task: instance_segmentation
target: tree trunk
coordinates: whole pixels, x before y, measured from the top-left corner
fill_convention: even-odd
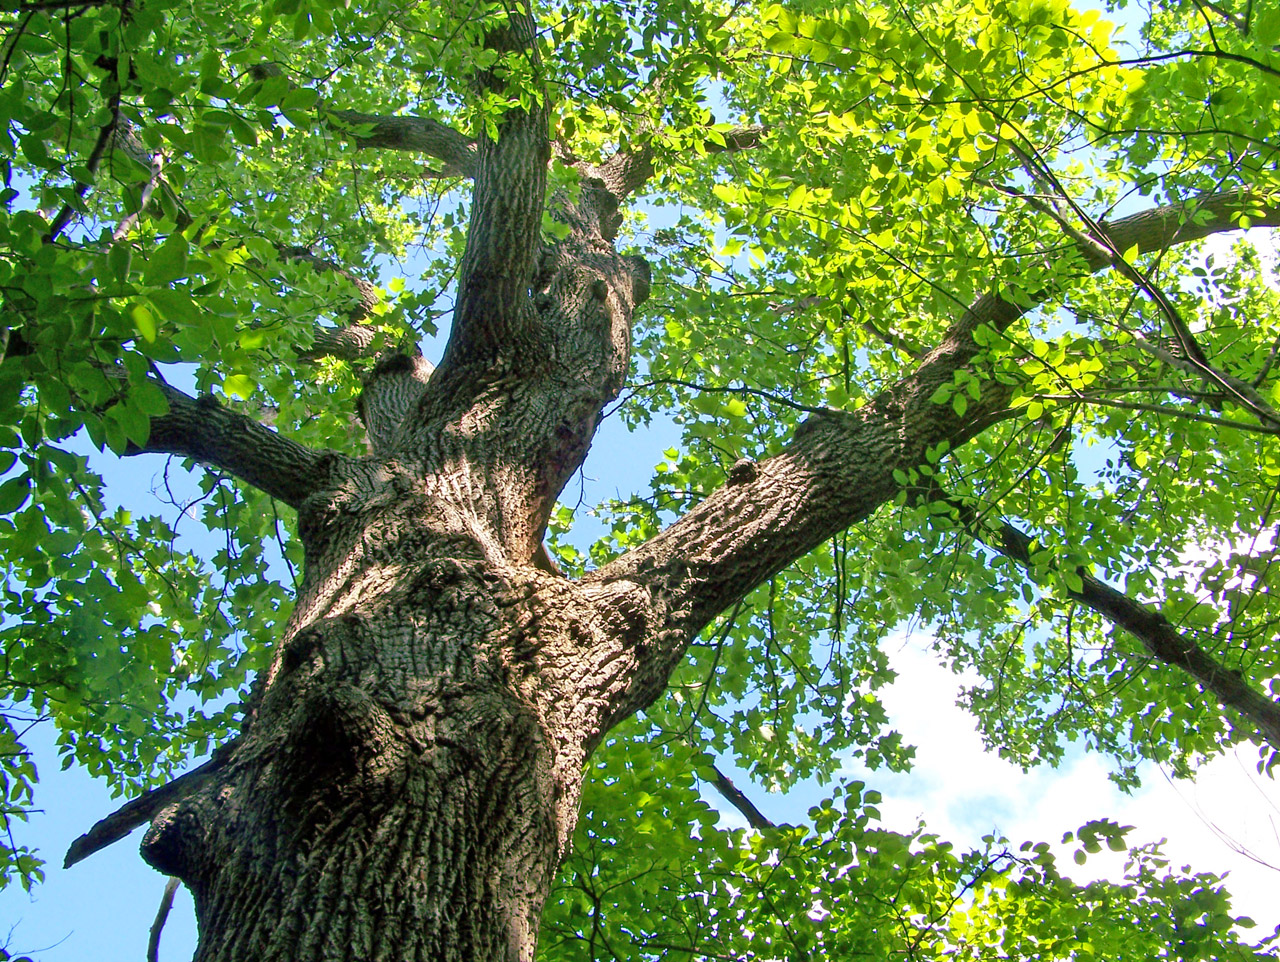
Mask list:
[[[326,530],[330,547],[311,556],[292,630],[255,696],[256,705],[230,762],[194,794],[159,814],[142,843],[145,859],[162,871],[180,876],[193,891],[200,928],[199,962],[242,960],[532,960],[540,911],[574,828],[585,758],[607,723],[604,698],[587,698],[622,661],[625,631],[585,614],[594,606],[586,591],[530,565],[513,566],[487,556],[483,540],[467,536],[461,512],[446,512],[430,499],[411,498],[353,516],[370,492],[349,484],[339,495],[305,506],[302,522],[316,544],[316,514],[343,519]]]
[[[152,865],[183,880],[193,892],[200,927],[199,962],[342,960],[532,960],[541,909],[575,828],[585,760],[610,726],[653,700],[696,627],[671,627],[649,590],[630,578],[572,582],[536,564],[554,500],[583,460],[604,406],[619,395],[629,364],[631,314],[648,293],[648,265],[615,252],[618,196],[588,170],[573,201],[560,196],[557,213],[571,228],[568,238],[549,245],[540,236],[549,148],[545,109],[508,113],[498,143],[481,138],[475,153],[476,190],[452,333],[439,370],[412,356],[381,356],[365,385],[360,410],[374,454],[360,459],[312,451],[180,395],[152,432],[157,444],[224,465],[297,509],[306,562],[298,600],[271,666],[256,681],[242,734],[207,773],[152,809],[142,854]],[[532,24],[515,15],[495,44],[533,37]]]

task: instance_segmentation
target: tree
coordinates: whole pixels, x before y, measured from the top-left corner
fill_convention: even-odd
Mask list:
[[[957,855],[938,838],[877,830],[874,792],[840,784],[803,829],[769,824],[716,765],[727,755],[770,788],[834,776],[844,756],[901,769],[911,753],[885,725],[874,692],[891,674],[876,642],[908,616],[934,625],[942,657],[986,679],[966,696],[993,747],[1026,765],[1057,760],[1073,738],[1113,756],[1125,785],[1143,758],[1183,771],[1241,741],[1259,744],[1268,771],[1280,742],[1272,593],[1280,312],[1258,254],[1206,257],[1197,241],[1280,221],[1275,143],[1280,5],[1175,3],[1152,13],[1134,47],[1113,45],[1108,22],[1059,0],[870,6],[658,3],[432,6],[394,1],[35,0],[8,4],[0,72],[6,183],[2,236],[5,600],[6,790],[20,816],[36,781],[15,720],[24,705],[55,720],[66,755],[138,795],[76,842],[71,863],[149,820],[142,856],[193,890],[202,931],[198,959],[533,959],[540,925],[543,957],[1135,956],[1247,957],[1217,879],[1166,872],[1154,850],[1135,850],[1127,885],[1073,886],[1044,845]],[[629,382],[623,417],[674,416],[685,432],[640,500],[601,507],[612,533],[583,555],[564,539],[575,512],[559,499]],[[120,456],[171,455],[202,466],[205,520],[226,542],[209,563],[176,547],[171,523],[112,511],[74,441],[80,434]],[[703,778],[744,811],[754,830],[725,832],[696,794]],[[1078,833],[1082,852],[1124,846],[1122,826],[1092,821]],[[416,345],[445,316],[449,344],[433,367]],[[39,866],[14,842],[6,866],[29,882]],[[412,253],[416,278],[392,276]]]

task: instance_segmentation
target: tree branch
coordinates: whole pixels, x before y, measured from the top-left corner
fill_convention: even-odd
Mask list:
[[[303,359],[312,361],[327,357],[349,362],[375,358],[381,350],[378,345],[379,332],[375,328],[365,325],[353,324],[335,328],[322,328],[318,329],[311,347],[301,354]]]
[[[766,817],[751,801],[718,767],[713,765],[711,783],[716,789],[747,821],[750,826],[758,831],[764,831],[776,828],[776,824]]]
[[[152,819],[161,810],[196,791],[206,780],[226,763],[233,742],[217,750],[209,761],[161,786],[130,800],[113,813],[100,820],[86,833],[75,840],[69,848],[64,859],[63,868],[67,868],[124,837],[141,824]]]
[[[150,930],[147,954],[147,962],[159,962],[159,945],[162,932],[173,904],[175,894],[181,882],[175,875],[167,879],[160,905]]]
[[[434,371],[434,366],[419,354],[408,354],[388,351],[364,380],[359,403],[359,410],[374,454],[390,453],[395,447],[406,418],[417,406]]]
[[[323,115],[336,132],[349,135],[356,146],[362,148],[378,148],[421,153],[443,162],[444,168],[436,173],[440,176],[474,177],[478,166],[476,142],[444,123],[428,118],[378,115],[343,109],[322,108]],[[351,128],[360,128],[358,132],[351,132]]]
[[[99,168],[101,161],[113,139],[114,134],[121,117],[120,108],[120,92],[118,86],[108,100],[108,108],[111,112],[109,120],[100,128],[98,136],[85,164],[85,170],[89,176],[88,180],[78,182],[75,188],[75,192],[79,199],[83,201]],[[45,239],[45,243],[53,243],[70,221],[74,213],[73,203],[66,202],[52,222],[49,232]]]
[[[1015,387],[990,378],[982,379],[981,399],[971,402],[962,414],[932,401],[935,391],[983,353],[973,336],[982,327],[1002,332],[1032,308],[1029,298],[1016,303],[992,291],[971,304],[914,372],[855,411],[830,411],[805,420],[782,452],[759,463],[740,461],[726,483],[663,532],[583,579],[624,589],[629,604],[644,607],[651,644],[624,706],[640,708],[657,696],[690,640],[717,614],[778,571],[895,497],[903,489],[905,473],[926,461],[925,453],[944,442],[953,450],[1008,414]],[[1106,225],[1113,248],[1151,252],[1237,227],[1239,214],[1248,210],[1257,224],[1280,225],[1280,210],[1246,190],[1202,196],[1196,204],[1158,207]],[[1088,273],[1109,265],[1103,253],[1085,246],[1074,251]],[[1059,292],[1045,289],[1038,301]]]
[[[378,286],[332,260],[317,255],[305,246],[272,243],[282,260],[307,264],[317,273],[332,273],[342,278],[354,287],[358,295],[358,304],[347,312],[347,317],[350,322],[354,323],[368,316],[380,299]]]
[[[150,435],[144,446],[131,445],[126,454],[165,453],[193,458],[227,472],[295,508],[327,478],[333,462],[340,456],[333,452],[317,451],[282,436],[252,419],[228,409],[211,396],[196,399],[161,381],[160,385],[171,407],[167,414],[152,417]]]
[[[178,229],[184,230],[193,224],[194,220],[181,198],[163,174],[164,159],[161,154],[151,154],[142,142],[134,125],[121,115],[113,133],[112,146],[131,160],[151,173],[148,179],[143,185],[138,210],[126,216],[112,233],[112,240],[118,242],[127,235],[157,189],[163,191],[176,210],[175,224]],[[369,315],[379,300],[379,293],[376,285],[340,264],[316,254],[310,248],[300,245],[282,243],[268,238],[281,260],[307,264],[318,273],[332,273],[342,278],[355,288],[358,296],[358,304],[347,312],[348,319],[354,323]]]
[[[640,146],[614,154],[597,167],[592,168],[592,173],[602,179],[613,194],[620,201],[639,189],[652,178],[655,172],[654,162],[657,155],[657,147],[653,139],[649,138]],[[707,154],[731,153],[756,148],[762,141],[766,129],[758,125],[745,125],[707,138],[702,145]]]
[[[508,8],[506,23],[488,33],[485,45],[499,53],[499,64],[478,76],[478,87],[488,98],[510,104],[497,122],[497,138],[484,131],[479,137],[471,217],[461,264],[453,328],[441,364],[447,379],[452,370],[478,358],[491,360],[501,353],[511,356],[532,353],[537,346],[533,331],[537,319],[528,291],[539,249],[550,156],[548,98],[536,46],[536,25],[528,7]],[[528,70],[533,90],[513,90],[507,77]],[[519,105],[517,97],[528,102],[527,107]]]
[[[330,106],[322,99],[317,102],[316,110],[334,132],[350,139],[360,148],[376,148],[422,153],[441,161],[445,166],[438,176],[474,177],[477,169],[477,153],[475,141],[446,124],[430,118],[373,114]],[[253,80],[262,81],[270,77],[283,76],[284,72],[278,64],[268,62],[255,65],[248,70]]]
[[[1082,566],[1074,570],[1081,581],[1080,591],[1068,590],[1068,596],[1096,612],[1137,639],[1148,653],[1158,661],[1188,673],[1223,705],[1232,709],[1251,722],[1261,736],[1275,748],[1280,749],[1280,705],[1246,683],[1241,673],[1227,668],[1192,640],[1183,635],[1159,612],[1131,598],[1095,577]],[[958,522],[982,543],[1009,558],[1025,569],[1031,570],[1033,538],[1004,519],[994,529],[980,525],[974,503],[950,495],[936,488],[915,490],[915,499],[933,502],[942,500],[951,507]]]
[[[1032,205],[1050,215],[1081,249],[1097,256],[1132,283],[1154,303],[1171,328],[1190,369],[1214,383],[1262,421],[1280,427],[1280,416],[1251,386],[1226,376],[1212,365],[1173,301],[1153,280],[1147,273],[1123,258],[1125,249],[1117,246],[1106,227],[1093,219],[1068,194],[1055,173],[1040,158],[1033,158],[1012,143],[1011,148],[1022,160],[1024,168],[1033,179],[1041,180],[1054,192],[1053,199],[1062,202],[1084,225],[1087,232],[1079,231],[1054,207],[1033,196],[1023,195]],[[1141,346],[1147,343],[1138,339]]]
[[[1206,414],[1155,404],[1128,401],[1101,396],[1096,393],[1077,393],[1059,395],[1043,394],[1037,395],[1040,399],[1083,404],[1164,415],[1202,423],[1212,424],[1236,430],[1273,435],[1280,434],[1280,428]]]
[[[1230,391],[1229,398],[1234,398],[1235,402],[1249,411],[1261,421],[1270,425],[1273,429],[1280,428],[1280,413],[1249,383],[1225,373],[1214,366],[1201,354],[1202,360],[1188,358],[1172,353],[1140,336],[1133,335],[1133,343],[1148,354],[1185,373],[1202,377],[1220,387],[1224,387]]]

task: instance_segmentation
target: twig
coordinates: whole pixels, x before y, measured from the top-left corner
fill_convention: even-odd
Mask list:
[[[151,926],[147,954],[147,962],[158,962],[159,954],[159,943],[163,928],[173,904],[175,894],[181,880],[176,877],[169,877],[166,883],[160,904],[154,921]]]
[[[804,405],[768,391],[744,386],[742,387],[706,385],[674,378],[656,378],[634,386],[637,390],[648,387],[669,385],[683,387],[702,392],[735,394],[758,397],[795,410],[811,414],[822,414],[831,413],[829,408]]]
[[[1280,427],[1274,427],[1196,413],[1158,405],[1103,398],[1092,395],[1074,394],[1070,395],[1038,395],[1041,400],[1065,401],[1160,414],[1241,430],[1270,435],[1280,434]]]

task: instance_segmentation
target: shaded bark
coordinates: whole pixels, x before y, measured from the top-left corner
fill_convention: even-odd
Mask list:
[[[296,508],[307,498],[341,456],[334,453],[317,451],[286,438],[250,418],[224,407],[212,396],[194,398],[167,384],[160,384],[170,407],[167,414],[152,418],[149,438],[144,446],[131,445],[129,455],[160,452],[188,457],[229,473]]]
[[[161,811],[197,789],[227,758],[231,744],[220,748],[209,761],[161,786],[132,799],[108,816],[98,821],[90,830],[73,841],[64,857],[63,868],[68,868],[87,857],[128,835],[133,829],[151,820]]]

